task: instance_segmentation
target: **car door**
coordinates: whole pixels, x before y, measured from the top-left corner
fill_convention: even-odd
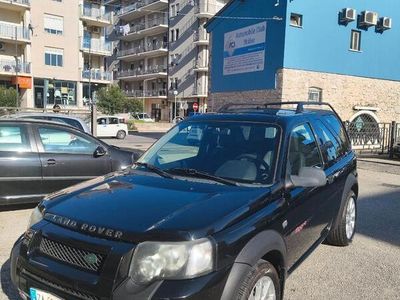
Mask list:
[[[97,136],[100,137],[107,137],[109,133],[108,122],[108,118],[104,117],[101,117],[97,119]]]
[[[321,236],[322,230],[319,218],[320,203],[322,199],[321,194],[325,192],[325,187],[313,187],[309,188],[299,187],[287,187],[285,194],[287,205],[286,219],[284,222],[285,229],[284,234],[288,249],[288,262],[290,267],[301,258],[318,240]],[[286,173],[287,181],[289,181],[291,175],[298,175],[301,167],[312,167],[321,168],[323,164],[319,148],[315,136],[309,123],[305,123],[295,127],[291,132],[287,157]]]
[[[32,137],[29,125],[19,121],[18,123],[14,122],[0,122],[0,206],[7,204],[16,203],[31,202],[39,200],[43,195],[42,183],[41,164],[34,139]]]
[[[35,126],[35,132],[38,140],[39,154],[43,169],[42,173],[43,177],[43,187],[47,193],[58,190],[77,183],[86,180],[111,172],[111,160],[108,153],[102,156],[98,156],[94,155],[95,150],[101,145],[98,141],[87,134],[82,133],[77,130],[54,125],[43,125]]]

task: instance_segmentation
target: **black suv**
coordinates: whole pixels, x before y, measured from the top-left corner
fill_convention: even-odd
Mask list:
[[[286,277],[322,242],[343,246],[351,243],[355,230],[358,187],[355,155],[341,121],[333,110],[323,110],[321,103],[291,103],[296,109],[281,109],[287,103],[271,104],[260,107],[226,107],[220,113],[195,116],[179,123],[151,147],[131,169],[95,179],[49,196],[33,211],[28,229],[15,244],[11,257],[11,278],[23,298],[43,299],[282,299]]]

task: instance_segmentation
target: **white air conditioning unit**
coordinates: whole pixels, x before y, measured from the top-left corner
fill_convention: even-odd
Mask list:
[[[362,13],[361,20],[361,25],[368,27],[372,26],[376,26],[378,23],[378,14],[375,12],[369,11],[365,11]]]
[[[350,22],[355,21],[357,17],[356,10],[351,8],[344,8],[342,12],[341,20],[345,22]]]
[[[101,28],[99,27],[94,26],[91,28],[91,32],[93,33],[100,34],[101,32]]]
[[[378,27],[377,29],[382,31],[391,29],[392,27],[392,18],[388,17],[381,17],[379,21],[377,28]]]

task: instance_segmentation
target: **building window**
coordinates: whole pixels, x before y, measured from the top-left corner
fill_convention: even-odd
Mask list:
[[[351,39],[350,50],[357,51],[361,51],[361,32],[356,30],[352,30],[351,35]]]
[[[175,32],[176,31],[172,30],[170,32],[170,41],[173,42],[175,41],[174,36],[175,36]]]
[[[180,7],[180,5],[178,2],[176,5],[176,17],[179,13]]]
[[[170,16],[171,17],[175,17],[176,13],[176,9],[175,5],[171,5]]]
[[[44,19],[44,30],[48,33],[58,35],[62,35],[63,33],[63,17],[56,16],[52,15],[45,14]]]
[[[50,48],[46,48],[45,51],[45,65],[51,66],[55,66],[62,67],[63,65],[63,49]]]
[[[293,26],[298,27],[302,27],[303,25],[303,16],[299,14],[292,13],[290,17],[290,25]]]
[[[309,87],[308,97],[308,101],[315,102],[322,102],[322,89],[315,87],[311,87],[310,89]]]
[[[176,29],[175,32],[175,39],[178,40],[179,38],[179,29]]]

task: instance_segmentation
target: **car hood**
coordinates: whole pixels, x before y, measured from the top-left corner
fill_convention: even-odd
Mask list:
[[[138,242],[146,240],[161,240],[160,232],[163,240],[187,240],[204,237],[219,231],[239,221],[257,207],[256,202],[266,197],[269,193],[269,188],[255,188],[231,186],[192,180],[163,178],[144,171],[135,171],[134,175],[118,173],[97,178],[66,189],[49,196],[43,203],[45,210],[45,219],[51,222],[93,235],[97,235],[106,238]]]

